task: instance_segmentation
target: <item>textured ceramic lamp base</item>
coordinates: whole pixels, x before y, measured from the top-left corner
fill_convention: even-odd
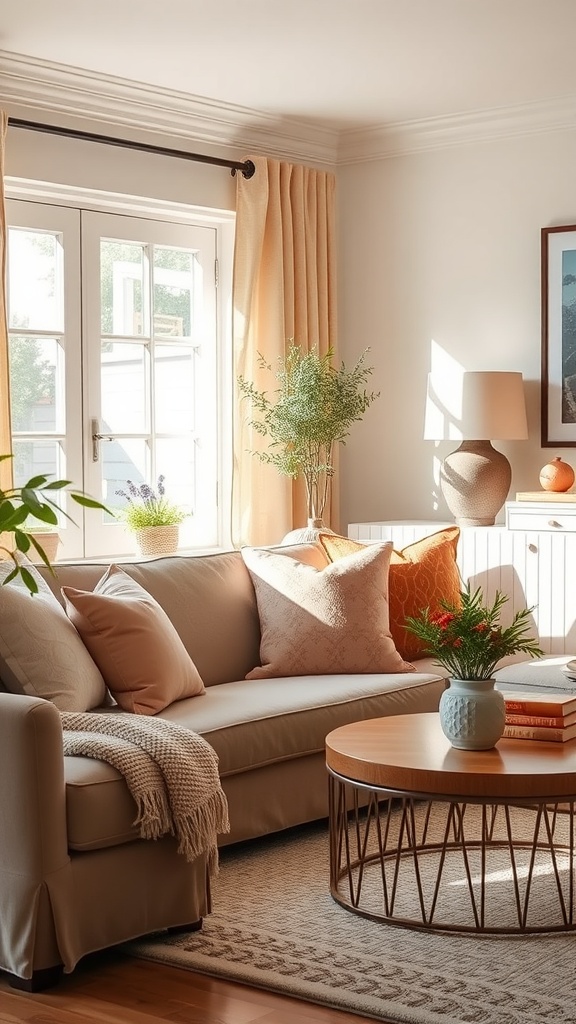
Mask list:
[[[490,441],[465,441],[445,459],[440,471],[440,485],[445,500],[457,524],[461,526],[488,526],[493,524],[508,495],[511,481],[511,468],[507,458],[493,447]]]

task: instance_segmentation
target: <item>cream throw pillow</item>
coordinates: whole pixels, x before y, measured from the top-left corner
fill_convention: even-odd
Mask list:
[[[94,592],[87,592],[68,587],[61,588],[68,615],[81,636],[119,706],[125,711],[148,715],[155,714],[175,701],[204,693],[205,689],[201,678],[168,616],[151,595],[118,566],[112,565],[96,586]]]
[[[19,578],[0,586],[0,678],[5,688],[10,692],[40,697],[52,701],[60,711],[83,712],[99,706],[106,700],[106,687],[101,674],[64,610],[41,575],[31,563],[27,568],[36,581],[38,593],[32,596]],[[13,561],[0,562],[0,584],[14,568]]]
[[[250,573],[256,594],[261,630],[260,654],[262,665],[249,672],[246,679],[313,674],[400,673],[414,671],[397,653],[389,629],[387,581],[392,544],[387,542],[370,546],[320,570],[285,555],[258,548],[242,548],[242,555]]]

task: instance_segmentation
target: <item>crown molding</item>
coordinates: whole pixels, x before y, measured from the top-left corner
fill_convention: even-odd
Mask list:
[[[576,125],[576,96],[429,118],[339,131],[321,124],[278,117],[256,110],[34,58],[0,50],[0,73],[2,77],[2,106],[17,117],[22,108],[79,121],[102,132],[102,124],[150,133],[166,140],[166,136],[212,147],[223,147],[242,158],[255,152],[279,159],[298,160],[328,167],[371,161],[471,144],[574,129]]]
[[[337,163],[341,165],[382,159],[483,142],[491,142],[523,136],[576,129],[576,96],[569,96],[550,101],[539,101],[507,107],[489,109],[426,119],[394,123],[363,129],[344,130],[340,135],[337,158]]]
[[[287,118],[281,119],[263,112],[128,80],[0,50],[0,71],[2,82],[2,106],[17,117],[16,107],[32,108],[45,114],[81,118],[86,131],[86,123],[108,124],[201,143],[211,146],[222,146],[245,155],[255,151],[281,159],[297,159],[332,166],[336,159],[338,133],[332,129]]]

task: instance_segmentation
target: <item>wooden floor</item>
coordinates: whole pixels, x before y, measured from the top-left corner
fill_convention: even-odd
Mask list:
[[[111,950],[87,958],[57,986],[40,993],[26,994],[10,988],[5,977],[0,972],[0,1024],[126,1024],[264,1024],[365,1024],[367,1018],[326,1008],[172,967],[126,957]]]

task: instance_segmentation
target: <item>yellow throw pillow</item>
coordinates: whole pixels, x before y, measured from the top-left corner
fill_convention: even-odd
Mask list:
[[[387,582],[391,542],[365,547],[322,569],[300,562],[289,555],[256,548],[242,548],[242,555],[252,578],[257,601],[261,630],[260,656],[262,664],[249,672],[246,678],[263,678],[284,676],[357,673],[400,673],[412,671],[413,667],[405,663],[396,650],[389,629]]]
[[[107,685],[122,710],[147,715],[155,714],[175,701],[205,693],[204,683],[170,619],[155,599],[118,566],[111,565],[92,593],[68,587],[62,588],[67,613],[101,672]]]
[[[406,616],[416,616],[427,606],[433,613],[441,610],[440,599],[458,606],[462,584],[456,560],[457,546],[460,533],[459,527],[453,525],[407,546],[400,551],[393,550],[390,559],[388,586],[390,617],[390,631],[396,647],[403,658],[410,661],[423,656],[423,647],[421,642],[404,628]],[[332,563],[368,546],[348,538],[322,533],[318,538]]]

